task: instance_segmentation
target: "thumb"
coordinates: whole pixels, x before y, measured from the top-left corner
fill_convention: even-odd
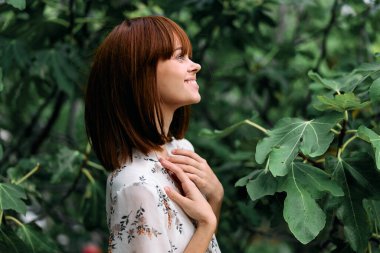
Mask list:
[[[170,187],[164,187],[165,191],[169,198],[179,205],[182,206],[184,205],[187,199],[176,191],[174,190]]]

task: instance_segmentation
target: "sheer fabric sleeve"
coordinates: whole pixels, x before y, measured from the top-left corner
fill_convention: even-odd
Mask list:
[[[136,252],[142,253],[155,252],[172,252],[173,245],[168,236],[168,231],[166,219],[166,215],[158,206],[160,200],[158,192],[159,190],[154,186],[143,183],[137,183],[123,188],[117,192],[112,205],[111,218],[111,230],[109,252],[115,253]]]

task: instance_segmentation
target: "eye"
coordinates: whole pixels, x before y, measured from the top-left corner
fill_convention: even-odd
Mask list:
[[[176,58],[177,60],[181,60],[181,61],[185,60],[186,56],[183,54],[181,53],[177,55]]]

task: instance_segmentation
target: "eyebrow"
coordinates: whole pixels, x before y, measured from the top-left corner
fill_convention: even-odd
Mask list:
[[[179,47],[175,49],[174,50],[174,51],[181,50],[182,52],[183,48],[184,47]]]

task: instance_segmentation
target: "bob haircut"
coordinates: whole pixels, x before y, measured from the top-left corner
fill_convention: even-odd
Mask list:
[[[192,49],[188,36],[176,23],[166,17],[158,16],[149,16],[125,20],[111,31],[96,51],[89,75],[85,99],[85,122],[87,135],[98,158],[107,171],[113,171],[129,160],[132,161],[132,153],[135,148],[145,154],[155,150],[163,150],[160,146],[169,141],[174,137],[179,139],[183,138],[189,123],[190,106],[179,107],[175,112],[167,136],[163,130],[163,117],[157,88],[156,71],[159,60],[166,60],[172,58],[176,41],[181,43],[183,53],[191,57]]]

